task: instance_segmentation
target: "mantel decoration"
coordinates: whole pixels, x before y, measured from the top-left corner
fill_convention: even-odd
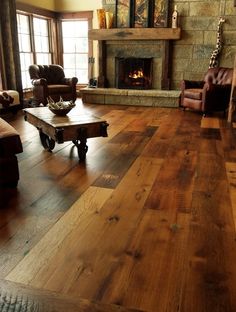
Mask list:
[[[217,32],[217,37],[215,49],[212,51],[209,64],[209,68],[218,67],[219,65],[219,58],[223,45],[222,35],[223,29],[223,24],[225,23],[225,19],[222,17],[220,17],[218,21]]]
[[[113,18],[114,16],[112,12],[105,12],[106,22],[106,28],[108,29],[112,28],[113,24]]]
[[[174,10],[172,14],[172,28],[177,28],[178,26],[178,16],[177,5],[175,5],[174,8]]]
[[[148,27],[149,25],[149,1],[147,0],[134,0],[134,27]]]
[[[131,27],[131,0],[117,0],[116,3],[116,16],[117,28],[127,28]]]
[[[168,0],[154,0],[153,15],[153,27],[167,27],[168,25],[168,12],[169,6],[168,8],[169,2]]]
[[[97,15],[98,21],[98,25],[100,29],[105,29],[106,27],[106,20],[105,13],[105,9],[97,9]]]
[[[128,28],[133,27],[137,28],[158,27],[168,27],[168,6],[169,0],[116,0],[116,24],[117,28]]]

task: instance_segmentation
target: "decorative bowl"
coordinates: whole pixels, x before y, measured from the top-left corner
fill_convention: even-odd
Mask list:
[[[70,111],[73,107],[63,108],[58,109],[54,109],[50,107],[48,107],[50,111],[54,113],[55,115],[60,116],[66,116]]]

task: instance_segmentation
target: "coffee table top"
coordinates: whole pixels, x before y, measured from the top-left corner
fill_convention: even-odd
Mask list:
[[[98,117],[89,114],[85,114],[80,112],[79,109],[74,108],[65,116],[58,116],[53,113],[46,107],[36,107],[34,108],[26,108],[22,111],[24,111],[26,115],[30,115],[37,118],[38,119],[51,126],[54,128],[71,126],[76,125],[82,125],[107,122],[106,121]]]

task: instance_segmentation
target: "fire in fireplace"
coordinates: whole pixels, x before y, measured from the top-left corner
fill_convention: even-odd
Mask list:
[[[116,87],[120,89],[152,89],[152,58],[118,58],[118,56],[115,60],[116,70]]]

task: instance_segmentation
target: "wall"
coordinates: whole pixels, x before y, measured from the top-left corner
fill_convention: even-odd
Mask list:
[[[178,21],[182,31],[181,40],[171,42],[172,62],[171,89],[179,89],[180,81],[183,79],[201,80],[204,74],[208,69],[210,57],[212,52],[215,48],[216,43],[217,27],[219,16],[223,16],[227,21],[223,24],[223,46],[219,66],[233,67],[234,59],[236,52],[236,7],[234,7],[234,0],[169,0],[171,14],[176,4],[179,13],[179,17]],[[106,5],[107,0],[103,0],[103,5],[106,10],[114,11],[115,5]],[[170,13],[169,21],[169,26],[171,23],[171,15]]]
[[[48,10],[55,11],[55,1],[57,0],[16,0],[16,4],[18,2],[27,4],[35,6],[41,8],[43,8]]]
[[[219,16],[223,16],[226,21],[223,25],[223,46],[219,66],[233,67],[234,59],[236,52],[236,7],[234,7],[234,0],[215,0],[189,1],[173,0],[171,7],[173,11],[173,7],[176,3],[179,13],[179,25],[182,30],[181,40],[175,41],[173,45],[172,88],[177,89],[179,88],[179,83],[181,79],[201,79],[208,68],[211,54],[215,48],[216,42],[216,33]]]
[[[225,17],[226,21],[223,26],[223,37],[224,43],[220,62],[220,66],[232,67],[236,50],[236,7],[234,7],[234,0],[196,0],[192,1],[188,0],[170,0],[170,13],[176,3],[179,13],[179,25],[182,30],[182,35],[181,40],[174,41],[172,47],[173,56],[172,69],[172,89],[179,89],[179,84],[182,79],[194,79],[198,80],[202,78],[208,67],[211,54],[216,44],[216,32],[219,16]],[[97,18],[95,10],[103,6],[109,10],[113,9],[115,5],[106,5],[106,3],[115,3],[114,0],[86,0],[81,1],[69,0],[21,0],[18,2],[23,2],[53,10],[60,11],[71,11],[94,10],[94,17],[93,28],[97,28]],[[94,49],[96,52],[96,42],[94,42]],[[97,64],[95,64],[95,72],[97,72]]]
[[[75,11],[88,11],[95,10],[102,7],[102,0],[82,0],[78,1],[72,0],[55,0],[55,10],[59,12],[63,12],[70,11],[70,12]]]
[[[102,0],[88,0],[84,1],[84,0],[80,1],[76,0],[16,0],[16,2],[19,2],[29,4],[38,7],[54,11],[63,12],[70,11],[68,12],[84,11],[95,10],[102,7]]]

